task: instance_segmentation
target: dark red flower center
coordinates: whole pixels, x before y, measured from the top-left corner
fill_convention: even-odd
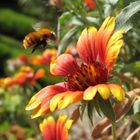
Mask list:
[[[96,64],[82,64],[80,68],[77,72],[72,75],[68,76],[68,85],[70,90],[79,90],[83,91],[90,86],[94,86],[98,84],[106,83],[108,78],[108,72],[105,66],[102,65],[98,63],[94,63]]]

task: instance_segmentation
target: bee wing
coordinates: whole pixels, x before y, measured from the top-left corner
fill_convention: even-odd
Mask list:
[[[35,23],[37,24],[32,25],[33,29],[36,31],[37,31],[42,28],[47,28],[47,22],[43,21],[39,22]]]

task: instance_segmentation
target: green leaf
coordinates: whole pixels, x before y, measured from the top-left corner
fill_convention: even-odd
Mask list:
[[[58,47],[58,54],[60,54],[64,52],[68,46],[69,43],[71,43],[72,39],[77,32],[81,29],[81,26],[75,26],[77,27],[73,27],[70,31],[69,29],[69,33],[68,31],[61,41],[59,46]]]
[[[99,116],[102,117],[101,109],[100,108],[99,103],[98,96],[96,96],[94,102],[94,106]]]
[[[60,22],[60,24],[63,24],[74,15],[71,14],[71,12],[66,12],[64,13],[59,17],[58,22]]]
[[[86,110],[87,102],[85,101],[83,101],[80,107],[80,117],[82,121],[82,119],[84,114],[85,108]]]
[[[135,1],[137,2],[130,3],[130,5],[129,5],[122,10],[120,14],[116,17],[116,30],[123,29],[124,29],[125,32],[129,31],[133,26],[138,21],[140,17],[140,1]]]
[[[91,123],[93,126],[93,117],[94,105],[94,101],[89,101],[87,107],[88,116]]]
[[[57,36],[58,40],[60,40],[61,28],[62,27],[64,23],[69,22],[67,21],[71,19],[70,18],[74,17],[73,16],[71,12],[67,12],[63,13],[58,19],[57,30]]]
[[[10,123],[9,125],[8,121],[5,121],[1,123],[0,128],[0,132],[2,132],[7,131],[10,127]]]
[[[134,114],[139,113],[140,113],[140,100],[137,100],[134,102],[133,109]]]
[[[136,77],[139,79],[140,77],[140,73],[139,75],[140,71],[140,61],[136,61],[138,62],[134,62],[129,64],[125,64],[125,65],[122,69],[121,67],[121,72],[124,72],[122,73],[126,72],[130,72]]]
[[[132,114],[131,119],[137,123],[139,126],[140,124],[140,113],[137,113],[133,115]]]
[[[109,100],[106,100],[102,99],[100,95],[98,97],[99,105],[101,110],[104,114],[110,121],[114,123],[115,121],[115,114],[111,104]]]

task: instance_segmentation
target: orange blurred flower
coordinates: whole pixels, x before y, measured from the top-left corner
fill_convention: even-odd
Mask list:
[[[44,69],[40,69],[35,72],[34,73],[33,69],[27,66],[22,66],[20,70],[14,77],[10,77],[2,78],[0,80],[0,86],[7,89],[7,88],[12,87],[16,85],[25,86],[23,85],[30,84],[35,85],[36,81],[37,80],[44,77],[45,76],[45,72]]]
[[[22,85],[22,86],[29,83],[29,84],[33,84],[34,85],[37,79],[38,81],[39,78],[43,78],[45,76],[45,72],[44,69],[40,69],[35,72],[34,72],[32,68],[27,66],[23,66],[23,68],[22,66],[19,72],[19,74],[18,72],[14,78],[15,84]]]
[[[46,119],[44,119],[42,123],[41,122],[40,127],[44,140],[68,140],[68,132],[72,124],[73,120],[67,120],[67,116],[66,115],[62,115],[58,117],[57,123],[52,116],[50,116]]]
[[[95,27],[91,27],[84,29],[77,43],[77,51],[82,62],[78,64],[75,58],[70,54],[65,53],[57,57],[57,59],[52,61],[50,71],[54,76],[63,76],[67,78],[67,82],[49,86],[42,89],[36,95],[32,97],[29,103],[26,108],[26,110],[34,110],[32,114],[32,118],[34,118],[54,111],[57,109],[64,109],[69,105],[79,101],[86,100],[93,100],[98,93],[105,101],[109,98],[111,94],[119,101],[123,101],[125,96],[125,92],[121,86],[116,84],[109,84],[108,81],[111,69],[118,56],[120,49],[123,45],[123,31],[121,30],[115,32],[115,17],[108,17],[104,22],[98,31]]]
[[[57,54],[57,50],[55,49],[47,49],[43,52],[42,57],[42,64],[47,65],[49,65],[50,64],[52,59],[56,58]]]
[[[0,87],[2,87],[6,89],[12,85],[13,85],[14,79],[11,77],[7,77],[5,78],[0,78]]]
[[[42,55],[34,55],[30,57],[28,57],[24,55],[20,55],[19,58],[20,60],[26,64],[37,65],[49,65],[52,59],[55,58],[56,58],[57,54],[57,50],[55,49],[46,49],[43,53]]]
[[[42,65],[43,63],[42,62],[43,60],[41,55],[34,55],[33,57],[32,55],[29,59],[29,63],[32,65]]]

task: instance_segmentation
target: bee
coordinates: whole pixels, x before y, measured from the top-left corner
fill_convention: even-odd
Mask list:
[[[41,46],[43,46],[43,48],[48,45],[48,40],[52,40],[52,41],[56,40],[56,38],[55,33],[51,30],[47,28],[41,28],[36,31],[32,32],[31,32],[25,36],[24,40],[23,41],[23,45],[25,49],[32,48],[32,53],[38,48]]]

